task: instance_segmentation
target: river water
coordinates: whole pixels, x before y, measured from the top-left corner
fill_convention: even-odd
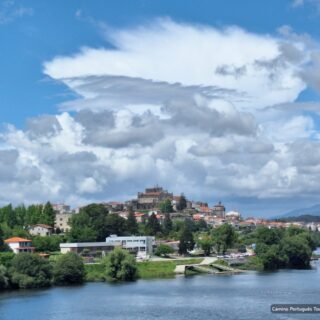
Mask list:
[[[146,320],[155,319],[176,320],[239,319],[243,320],[294,319],[320,319],[320,314],[293,315],[289,314],[271,314],[270,309],[271,304],[288,303],[320,303],[320,263],[317,262],[312,270],[286,270],[269,273],[261,273],[251,272],[239,275],[223,276],[202,275],[187,277],[180,276],[173,279],[141,280],[133,283],[118,284],[98,283],[90,283],[82,286],[72,287],[61,287],[44,290],[32,290],[8,292],[0,294],[0,320],[103,320],[107,319],[120,320]]]

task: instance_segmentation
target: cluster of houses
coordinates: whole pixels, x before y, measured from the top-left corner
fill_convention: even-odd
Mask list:
[[[169,192],[161,187],[157,186],[151,188],[146,188],[145,191],[138,193],[136,198],[125,202],[104,202],[103,204],[111,213],[115,213],[124,218],[127,218],[129,211],[133,211],[135,215],[137,222],[141,222],[147,219],[151,214],[155,214],[160,223],[164,222],[165,216],[159,209],[159,204],[165,200],[169,199],[172,205],[173,211],[170,215],[172,220],[192,220],[197,221],[204,220],[206,223],[214,228],[227,222],[237,228],[246,227],[253,227],[263,225],[272,228],[285,228],[291,225],[308,228],[313,231],[320,230],[320,224],[313,223],[307,224],[300,222],[277,222],[256,218],[252,218],[242,219],[241,214],[237,211],[232,211],[226,212],[225,206],[220,202],[210,208],[207,202],[195,201],[186,199],[186,207],[182,210],[178,210],[178,206],[181,197]],[[40,225],[32,226],[29,231],[31,235],[49,235],[54,231],[58,231],[64,233],[70,230],[69,219],[75,214],[79,213],[81,208],[73,209],[68,205],[62,204],[54,204],[53,207],[56,213],[56,216],[54,228],[44,225]]]
[[[159,209],[159,204],[165,200],[170,199],[173,210],[170,214],[171,220],[183,220],[204,221],[210,226],[214,228],[226,223],[233,225],[236,229],[247,228],[254,228],[258,226],[265,226],[269,228],[286,228],[293,225],[299,227],[307,228],[313,231],[320,230],[320,224],[313,223],[269,221],[264,219],[254,218],[242,219],[241,214],[236,211],[232,211],[226,212],[225,206],[220,202],[210,208],[206,202],[185,200],[185,207],[181,210],[177,210],[182,196],[177,196],[158,186],[152,188],[148,188],[143,192],[138,192],[136,199],[131,200],[124,202],[107,202],[102,204],[112,213],[115,213],[124,218],[128,217],[129,211],[133,211],[138,223],[147,219],[151,214],[155,214],[160,223],[163,223],[165,216]],[[88,253],[94,255],[98,253],[103,255],[116,247],[120,247],[129,251],[138,257],[145,258],[151,255],[155,247],[155,238],[147,236],[138,236],[120,237],[113,234],[103,242],[75,243],[64,243],[60,244],[60,249],[62,253],[73,252],[80,254]],[[79,213],[81,207],[74,210],[68,205],[62,204],[54,204],[53,208],[56,214],[54,227],[43,224],[34,225],[29,227],[29,233],[34,236],[48,236],[55,232],[59,232],[64,233],[70,230],[69,220],[75,214]],[[31,240],[15,237],[5,240],[5,241],[15,253],[24,252],[34,252]],[[169,243],[165,242],[175,248],[177,248],[178,242]]]

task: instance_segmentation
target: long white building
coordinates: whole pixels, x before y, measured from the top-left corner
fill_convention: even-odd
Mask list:
[[[155,244],[155,237],[151,236],[124,236],[110,235],[110,236],[106,238],[106,242],[111,243],[121,243],[122,248],[135,253],[139,257],[144,257],[152,255]]]

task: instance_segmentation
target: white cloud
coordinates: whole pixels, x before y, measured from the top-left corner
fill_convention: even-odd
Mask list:
[[[20,18],[26,16],[31,16],[35,13],[33,9],[29,7],[25,7],[18,4],[17,5],[17,1],[11,0],[3,0],[0,5],[0,25],[8,24],[17,18]]]
[[[155,24],[128,30],[112,30],[106,36],[116,49],[101,49],[84,48],[78,53],[69,57],[57,57],[51,61],[45,63],[45,73],[55,79],[63,81],[72,89],[87,99],[97,98],[97,92],[92,86],[91,76],[104,77],[106,94],[114,100],[121,98],[130,81],[133,86],[135,80],[143,79],[145,85],[151,92],[145,94],[147,99],[158,89],[157,84],[164,86],[175,85],[169,89],[177,88],[177,84],[186,88],[190,88],[208,96],[217,95],[217,87],[238,92],[238,95],[231,95],[229,99],[243,109],[261,108],[266,106],[295,100],[305,86],[303,82],[296,74],[300,68],[300,62],[293,63],[282,54],[279,39],[266,35],[257,35],[236,27],[230,27],[221,30],[206,26],[198,26],[183,24],[179,24],[167,19],[160,19]],[[130,97],[132,88],[125,94]],[[117,87],[114,86],[114,80],[117,80]]]
[[[304,0],[293,0],[292,3],[292,7],[297,8],[295,7],[300,7],[304,5]]]
[[[55,58],[45,64],[44,72],[56,80],[65,82],[79,97],[60,105],[60,113],[54,116],[42,116],[29,119],[25,132],[10,126],[1,135],[4,152],[0,167],[0,203],[8,200],[18,203],[28,199],[32,201],[65,201],[75,205],[93,201],[113,199],[126,199],[145,187],[157,183],[177,193],[183,192],[191,198],[213,201],[224,198],[278,199],[317,198],[320,185],[319,168],[314,164],[320,151],[319,136],[313,114],[319,110],[319,105],[310,103],[294,103],[295,99],[314,78],[307,64],[314,63],[316,49],[306,37],[300,37],[287,30],[286,38],[254,34],[233,26],[221,30],[210,27],[179,24],[169,20],[159,20],[155,24],[128,30],[114,30],[106,35],[115,48],[85,49],[72,56]],[[299,154],[299,148],[304,150],[305,155]],[[313,157],[307,156],[312,151]]]

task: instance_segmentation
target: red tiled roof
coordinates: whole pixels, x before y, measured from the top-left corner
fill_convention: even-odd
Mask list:
[[[31,242],[31,240],[18,237],[13,237],[8,239],[7,240],[6,238],[5,243],[12,243],[27,242]]]
[[[134,217],[140,217],[146,215],[144,213],[140,213],[136,212],[134,215],[136,216]]]

